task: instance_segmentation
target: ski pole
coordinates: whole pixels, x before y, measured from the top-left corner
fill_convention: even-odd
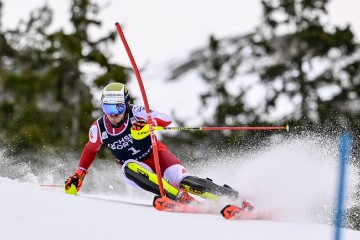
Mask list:
[[[244,130],[242,131],[251,130],[284,130],[288,132],[289,132],[289,126],[287,125],[285,126],[268,126],[270,127],[264,126],[252,127],[248,126],[240,127],[164,127],[166,128],[155,126],[154,129],[157,130],[200,130],[204,131],[231,130],[239,131]]]
[[[167,130],[192,130],[211,131],[232,130],[239,131],[260,130],[284,130],[289,133],[289,125],[284,125],[286,126],[264,126],[252,127],[248,126],[238,127],[189,127],[167,127],[153,126],[154,130],[160,131]],[[143,139],[144,138],[150,134],[150,129],[148,124],[143,127],[143,128],[139,130],[135,130],[131,129],[131,134],[134,139],[139,140]]]
[[[40,186],[45,187],[62,187],[65,185],[63,184],[40,184]]]

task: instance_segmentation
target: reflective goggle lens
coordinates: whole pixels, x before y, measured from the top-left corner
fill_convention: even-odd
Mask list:
[[[126,108],[125,104],[124,103],[121,103],[117,104],[102,104],[102,108],[104,113],[108,115],[115,114],[113,115],[118,115],[124,113]]]

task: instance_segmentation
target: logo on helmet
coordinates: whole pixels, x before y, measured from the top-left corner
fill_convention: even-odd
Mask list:
[[[113,104],[124,103],[128,104],[130,97],[128,89],[126,86],[120,83],[110,83],[112,84],[108,84],[103,90],[101,98],[102,103],[109,104]]]

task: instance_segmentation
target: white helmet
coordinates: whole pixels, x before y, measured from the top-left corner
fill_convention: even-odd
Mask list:
[[[115,104],[122,103],[129,104],[130,99],[130,95],[128,89],[124,84],[120,83],[111,83],[106,86],[105,87],[102,92],[101,101],[104,104]]]
[[[104,113],[109,115],[114,114],[116,115],[123,114],[128,108],[130,97],[130,95],[128,89],[124,84],[120,83],[111,83],[106,86],[103,90],[101,98],[102,104],[102,108]]]

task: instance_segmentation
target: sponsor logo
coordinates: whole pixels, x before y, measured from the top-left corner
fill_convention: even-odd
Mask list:
[[[144,106],[138,106],[137,109],[136,113],[137,112],[145,111],[146,110]]]
[[[130,147],[133,143],[133,138],[132,138],[130,133],[122,138],[113,142],[113,143],[108,144],[108,147],[114,150],[118,149],[119,150]]]
[[[143,106],[134,106],[134,112],[138,112],[138,113],[142,112],[146,112],[146,108]],[[154,110],[150,110],[151,114],[153,111]]]
[[[107,93],[103,93],[102,97],[102,101],[106,103],[116,103],[123,102],[125,101],[124,94],[122,93],[117,93],[119,92],[113,93],[115,92],[111,92]]]
[[[125,96],[121,93],[106,93],[105,92],[104,97],[122,97]]]
[[[97,127],[98,126],[95,125],[91,126],[91,127],[89,131],[89,140],[93,143],[95,143],[97,141],[97,137],[98,133]]]
[[[192,193],[196,195],[201,195],[205,193],[206,192],[200,189],[196,189],[184,184],[180,184],[180,188],[184,189],[187,192]]]
[[[148,173],[143,170],[139,168],[137,168],[137,173],[138,173],[148,178],[149,178],[148,175]]]
[[[136,118],[135,117],[131,117],[130,120],[130,121],[133,126],[133,122],[134,124],[136,122]]]
[[[105,131],[103,132],[102,133],[102,139],[107,139],[108,137],[107,132]]]

